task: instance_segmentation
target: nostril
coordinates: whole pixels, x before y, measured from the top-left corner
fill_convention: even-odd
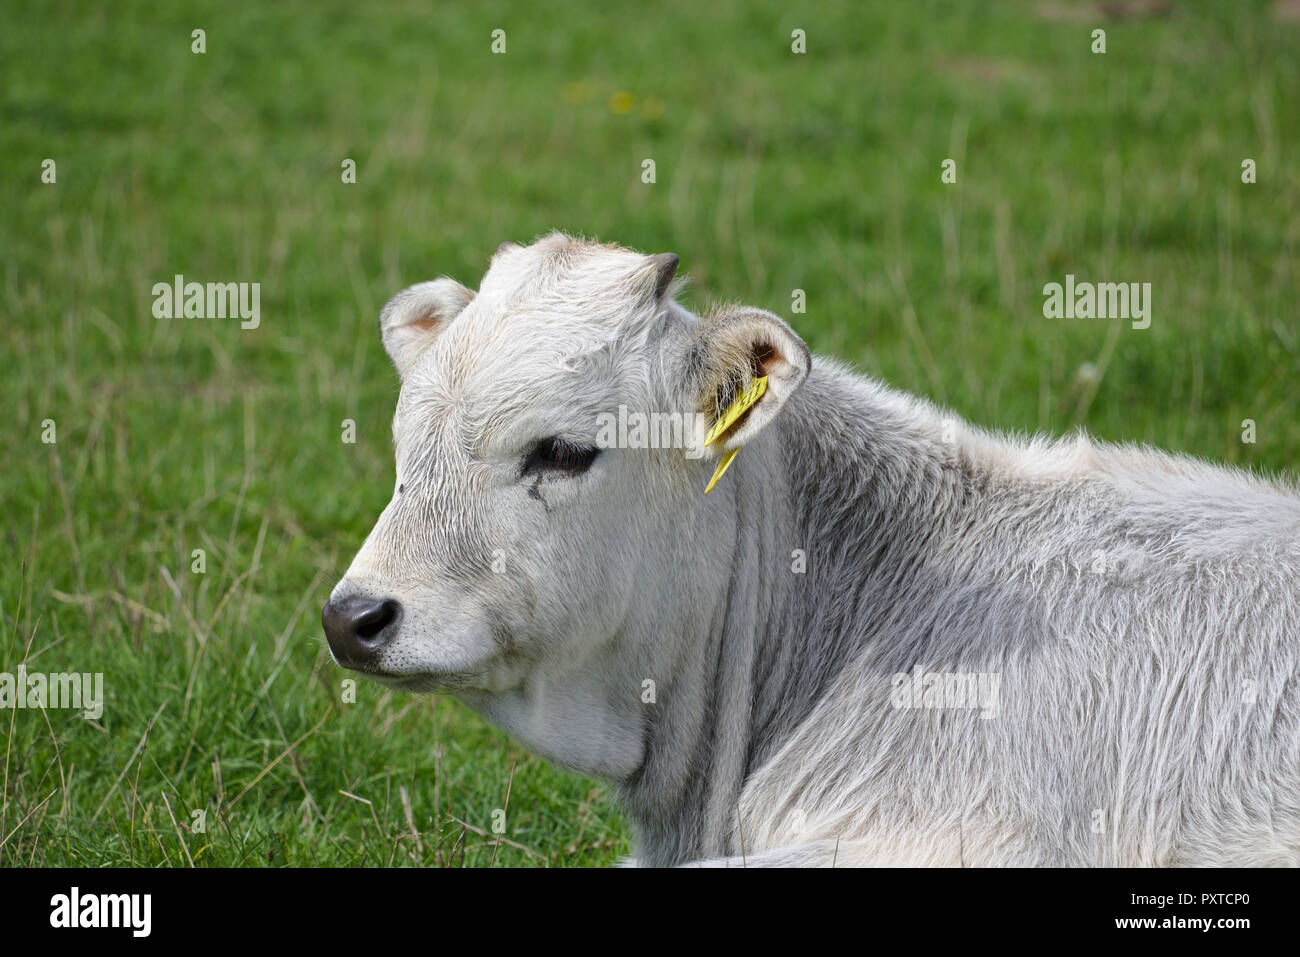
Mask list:
[[[380,634],[397,618],[400,606],[396,601],[386,600],[363,614],[355,621],[355,633],[358,638],[368,641]]]
[[[392,599],[378,601],[358,596],[328,601],[322,611],[322,623],[332,653],[336,661],[343,666],[363,669],[376,661],[386,644],[394,638],[402,611],[401,603]]]

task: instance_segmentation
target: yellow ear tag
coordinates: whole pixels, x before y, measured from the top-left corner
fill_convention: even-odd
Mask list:
[[[755,404],[765,393],[767,385],[767,376],[760,376],[752,380],[746,388],[738,392],[706,437],[705,445],[711,444],[734,424],[742,414]],[[738,447],[723,454],[705,490],[706,495],[712,491],[739,451]]]
[[[732,461],[738,453],[739,449],[734,449],[727,452],[721,457],[715,470],[705,490],[706,495],[711,492],[727,469]]]

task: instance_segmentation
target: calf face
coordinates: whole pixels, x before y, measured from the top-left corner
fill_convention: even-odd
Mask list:
[[[674,529],[699,504],[716,455],[746,443],[767,424],[809,371],[808,349],[781,319],[756,309],[728,309],[701,321],[676,303],[670,291],[678,257],[652,256],[553,234],[526,248],[505,243],[495,255],[477,293],[447,278],[412,286],[392,299],[381,313],[381,338],[402,380],[394,423],[396,474],[395,493],[322,613],[329,645],[338,662],[406,690],[463,690],[491,695],[519,688],[543,661],[578,665],[619,640],[631,615],[644,615],[648,595],[660,606],[671,603],[683,580],[723,587],[727,571],[716,562],[674,551]],[[691,424],[682,448],[602,448],[598,430],[621,409],[676,414]],[[760,374],[769,377],[763,398],[698,458],[710,424],[739,387]]]

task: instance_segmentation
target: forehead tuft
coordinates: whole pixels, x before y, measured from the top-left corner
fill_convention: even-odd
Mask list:
[[[479,444],[468,436],[496,431],[504,420],[549,408],[604,407],[642,377],[633,371],[641,355],[650,318],[657,310],[645,293],[651,258],[623,247],[552,233],[525,247],[507,245],[497,251],[477,295],[421,359],[403,387],[403,412],[415,418],[451,416],[466,432],[466,442]]]
[[[510,247],[495,255],[482,281],[479,295],[489,304],[505,307],[568,297],[582,302],[594,300],[614,304],[631,296],[631,282],[646,265],[647,256],[614,244],[604,244],[556,232],[550,234],[525,247]]]

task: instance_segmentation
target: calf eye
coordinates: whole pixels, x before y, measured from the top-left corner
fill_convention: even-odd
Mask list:
[[[600,450],[596,448],[553,437],[539,441],[525,456],[521,465],[520,473],[521,477],[551,473],[556,473],[567,476],[576,476],[585,473],[591,466]]]

